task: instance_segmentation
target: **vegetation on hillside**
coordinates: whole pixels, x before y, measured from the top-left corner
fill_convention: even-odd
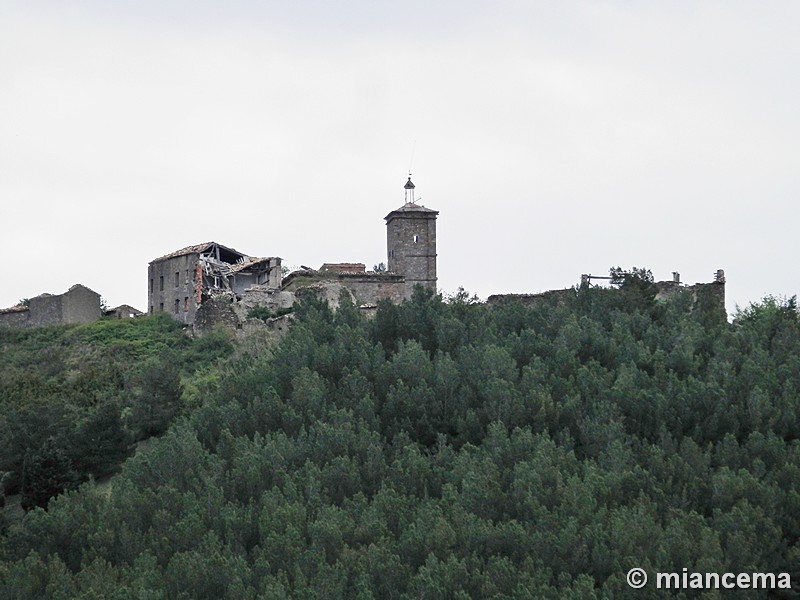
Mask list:
[[[183,334],[181,326],[167,316],[157,315],[134,320],[101,320],[87,325],[21,329],[0,328],[0,473],[6,495],[21,494],[23,508],[43,507],[51,497],[92,477],[102,477],[115,469],[130,452],[132,443],[164,432],[174,418],[184,410],[183,381],[201,367],[207,372],[232,350],[231,342],[221,333],[195,340]]]
[[[657,597],[656,590],[632,591],[625,582],[626,571],[789,572],[797,586],[800,560],[800,326],[794,302],[769,299],[740,311],[732,325],[716,313],[691,309],[692,299],[682,294],[658,303],[645,277],[621,278],[619,290],[589,288],[557,301],[487,307],[460,293],[446,301],[421,291],[401,306],[381,302],[374,320],[365,320],[343,295],[338,312],[311,300],[298,307],[296,324],[276,348],[245,347],[219,367],[220,375],[193,388],[193,401],[165,433],[127,460],[107,491],[89,482],[29,511],[22,522],[9,528],[0,548],[0,598],[577,598]],[[75,330],[103,376],[77,369],[52,342],[64,333],[41,331],[42,340],[0,338],[5,349],[27,344],[12,375],[3,375],[4,416],[27,405],[43,407],[48,400],[24,389],[53,389],[46,397],[65,409],[53,422],[70,424],[30,447],[77,457],[68,440],[80,438],[70,411],[95,410],[109,397],[128,409],[114,413],[130,436],[153,434],[141,404],[160,409],[162,399],[178,393],[172,376],[151,372],[156,365],[171,365],[185,374],[222,353],[213,349],[220,339],[197,343],[176,335],[177,359],[155,362],[165,349],[108,337],[103,346],[88,333]],[[122,380],[102,362],[125,352],[96,349],[121,344],[140,367]],[[725,597],[767,597],[756,590],[740,590]],[[18,419],[6,416],[3,426],[14,434]],[[150,326],[170,336],[169,324],[155,321]],[[79,387],[80,373],[94,384]]]

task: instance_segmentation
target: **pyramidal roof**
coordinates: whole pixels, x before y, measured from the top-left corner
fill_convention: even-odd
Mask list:
[[[389,213],[386,218],[396,213],[428,213],[439,214],[439,211],[434,210],[419,204],[409,202]]]

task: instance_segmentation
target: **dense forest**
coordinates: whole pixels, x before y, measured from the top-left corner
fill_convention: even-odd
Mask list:
[[[369,320],[343,296],[337,311],[309,296],[295,309],[295,325],[279,343],[257,334],[234,343],[224,332],[193,340],[167,319],[156,318],[14,332],[0,329],[0,463],[6,495],[18,498],[26,515],[0,521],[0,598],[424,599],[511,598],[800,597],[800,324],[794,300],[767,299],[738,311],[731,324],[721,313],[695,306],[689,293],[658,302],[646,271],[635,271],[611,288],[585,288],[551,301],[486,306],[462,291],[447,300],[420,290],[403,305],[381,304]],[[795,588],[773,592],[630,589],[624,577],[633,566],[653,572],[789,572]]]

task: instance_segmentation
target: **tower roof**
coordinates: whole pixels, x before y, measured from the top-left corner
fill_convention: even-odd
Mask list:
[[[417,218],[424,216],[427,218],[434,218],[439,212],[416,203],[414,196],[415,185],[411,180],[411,173],[409,173],[407,182],[404,186],[405,194],[405,204],[399,208],[389,213],[384,219],[388,221],[393,218],[404,215],[410,218],[414,212],[413,216]]]
[[[424,215],[434,217],[439,214],[439,211],[434,210],[421,205],[409,202],[398,208],[390,212],[384,219],[388,220],[392,218],[406,215],[411,216],[416,213],[415,217]]]

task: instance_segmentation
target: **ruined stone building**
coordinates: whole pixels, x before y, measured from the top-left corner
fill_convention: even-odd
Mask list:
[[[54,295],[45,293],[30,299],[26,305],[21,304],[14,307],[0,310],[0,324],[15,327],[34,327],[50,325],[85,323],[95,321],[101,317],[101,302],[100,295],[83,285],[75,284],[64,294]]]
[[[109,318],[120,320],[127,319],[132,319],[143,315],[143,312],[127,304],[124,304],[104,311],[104,315]]]
[[[291,307],[298,293],[311,290],[335,306],[344,288],[356,305],[368,309],[384,299],[397,302],[410,298],[417,284],[436,292],[436,220],[438,212],[418,204],[414,196],[415,187],[410,177],[404,186],[405,202],[401,207],[390,212],[385,218],[387,230],[387,271],[367,271],[364,262],[325,263],[318,269],[303,268],[282,278],[280,258],[253,258],[215,242],[210,242],[181,249],[151,261],[148,270],[148,286],[149,312],[168,312],[181,322],[205,329],[221,322],[241,330],[252,308],[261,307],[276,311]]]
[[[687,294],[691,300],[690,310],[703,310],[717,313],[723,316],[727,315],[725,305],[725,286],[726,280],[724,270],[720,269],[714,273],[713,281],[706,283],[696,283],[692,285],[688,285],[681,282],[679,273],[674,272],[671,280],[654,282],[655,301],[664,301],[677,294]],[[527,305],[542,301],[553,301],[561,303],[578,292],[576,288],[566,288],[568,289],[553,290],[532,294],[500,294],[488,296],[487,305],[498,305],[508,302],[517,302]],[[580,288],[589,287],[592,279],[607,280],[611,277],[582,274]]]
[[[436,223],[438,212],[417,203],[414,196],[415,186],[409,177],[404,187],[405,201],[401,207],[390,212],[385,218],[387,230],[387,271],[366,271],[364,263],[325,263],[318,270],[306,269],[289,274],[284,282],[284,289],[295,292],[305,288],[315,289],[334,306],[343,287],[349,292],[357,306],[368,307],[373,306],[383,299],[399,302],[410,298],[417,284],[436,293],[437,287]]]
[[[281,257],[254,258],[213,241],[186,247],[151,261],[148,268],[148,298],[149,312],[169,312],[174,318],[187,324],[194,323],[197,311],[204,301],[218,294],[240,297],[247,291],[266,291],[279,289],[281,282]]]

